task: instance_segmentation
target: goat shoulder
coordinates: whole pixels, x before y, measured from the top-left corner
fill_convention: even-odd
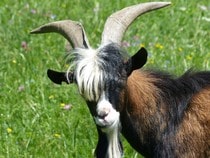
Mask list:
[[[175,157],[210,157],[210,72],[205,72],[193,73],[189,71],[182,76],[174,79],[170,75],[144,71],[134,71],[128,79],[126,89],[122,94],[124,99],[122,105],[124,105],[121,115],[122,132],[132,147],[147,157],[171,157],[172,155]]]

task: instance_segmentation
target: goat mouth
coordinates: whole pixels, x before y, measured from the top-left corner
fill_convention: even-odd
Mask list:
[[[111,131],[117,127],[118,127],[118,125],[119,121],[117,120],[116,120],[109,122],[104,119],[102,120],[103,119],[99,120],[94,120],[96,121],[96,125],[104,132]]]
[[[111,110],[108,114],[103,117],[97,116],[94,117],[95,122],[97,126],[106,131],[107,130],[111,130],[116,128],[117,127],[118,127],[120,120],[119,116],[120,116],[119,112],[115,111],[116,110]]]
[[[110,128],[109,127],[109,125],[97,125],[99,128],[103,130],[104,129]]]
[[[111,124],[98,125],[97,123],[97,125],[102,129],[104,129],[111,128],[114,123],[113,121]]]
[[[97,125],[98,126],[101,128],[107,128],[113,125],[114,124],[114,120],[113,122],[109,122],[105,119],[101,119],[97,117],[95,117],[95,122]]]

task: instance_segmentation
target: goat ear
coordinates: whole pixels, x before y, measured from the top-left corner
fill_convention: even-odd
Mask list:
[[[73,73],[69,73],[68,75],[68,79],[65,72],[59,72],[49,69],[47,71],[48,78],[54,83],[57,84],[61,84],[62,82],[66,82],[68,84],[73,83]]]
[[[128,60],[126,64],[127,68],[127,75],[129,76],[132,72],[133,71],[142,67],[143,67],[147,60],[147,54],[148,54],[146,49],[142,47],[139,51]]]

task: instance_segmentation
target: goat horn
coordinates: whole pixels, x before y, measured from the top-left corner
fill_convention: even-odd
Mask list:
[[[112,42],[116,43],[120,45],[124,33],[127,29],[130,24],[139,16],[147,12],[161,8],[165,7],[171,4],[170,2],[150,2],[146,3],[143,3],[127,7],[114,13],[110,16],[108,18],[106,21],[102,35],[102,44],[107,44]]]
[[[62,21],[58,21],[50,23],[44,25],[39,27],[40,28],[35,29],[30,32],[31,34],[46,33],[55,32],[60,34],[64,36],[69,42],[72,46],[74,48],[89,48],[89,43],[83,27],[79,22],[68,20],[64,20]]]

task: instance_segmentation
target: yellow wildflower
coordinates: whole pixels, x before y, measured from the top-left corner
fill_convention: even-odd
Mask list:
[[[51,99],[54,99],[54,95],[51,95],[47,98]]]
[[[182,53],[183,49],[179,47],[178,49],[180,53],[181,51]]]
[[[191,55],[187,55],[186,59],[187,57],[187,60],[192,60],[192,56]]]
[[[55,138],[60,138],[62,136],[60,134],[56,133],[54,135]]]
[[[7,133],[12,133],[12,129],[8,127],[7,129]]]
[[[64,103],[61,103],[60,106],[63,107],[67,104]]]
[[[145,47],[145,44],[140,44],[140,47]]]
[[[13,58],[12,63],[16,64],[18,62],[14,59]]]
[[[162,46],[164,45],[162,45],[159,43],[158,43],[154,45],[156,46],[154,47],[161,49],[165,48]]]

